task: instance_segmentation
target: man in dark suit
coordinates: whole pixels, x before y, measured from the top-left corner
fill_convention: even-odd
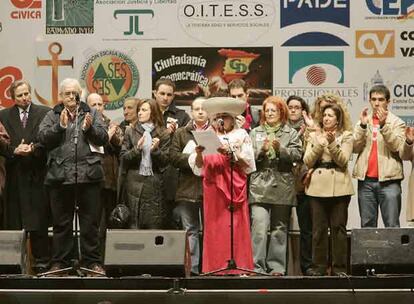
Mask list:
[[[13,107],[0,111],[0,120],[10,137],[10,143],[3,153],[6,158],[6,169],[7,175],[5,189],[5,229],[12,230],[25,229],[31,241],[31,249],[34,260],[34,271],[43,272],[48,267],[49,259],[48,240],[49,204],[43,184],[46,171],[46,152],[43,145],[38,142],[38,131],[40,123],[49,109],[44,106],[32,104],[30,83],[22,80],[17,80],[10,86],[10,94],[15,103]]]

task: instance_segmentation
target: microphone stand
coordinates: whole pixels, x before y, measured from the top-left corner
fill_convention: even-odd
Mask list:
[[[38,275],[40,277],[44,276],[53,275],[57,276],[72,271],[80,277],[84,277],[87,273],[96,275],[105,276],[103,273],[92,270],[85,267],[80,267],[80,261],[82,260],[82,256],[80,243],[79,226],[79,215],[78,192],[78,151],[79,125],[79,118],[80,98],[78,94],[76,96],[75,130],[74,128],[73,140],[75,152],[74,155],[75,170],[74,175],[75,179],[74,198],[75,203],[74,210],[74,216],[75,222],[74,233],[73,238],[77,248],[77,258],[72,259],[72,266],[57,270],[53,271],[49,271]]]
[[[269,274],[265,274],[249,269],[238,267],[234,255],[234,212],[235,208],[234,199],[234,178],[233,180],[234,172],[234,167],[238,159],[234,149],[230,143],[230,141],[224,128],[224,122],[220,122],[221,127],[225,136],[224,138],[228,144],[230,153],[228,153],[230,156],[230,204],[228,208],[230,212],[230,257],[226,267],[208,272],[202,274],[199,276],[204,276],[213,275],[224,271],[233,270],[237,270],[242,271],[248,274],[258,275],[265,276],[270,276]]]

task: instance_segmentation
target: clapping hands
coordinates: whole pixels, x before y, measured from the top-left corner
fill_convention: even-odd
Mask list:
[[[412,143],[413,145],[414,139],[414,127],[406,127],[405,132],[406,139],[407,143],[411,145]]]

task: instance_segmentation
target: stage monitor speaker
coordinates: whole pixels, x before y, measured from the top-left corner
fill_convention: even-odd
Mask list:
[[[373,228],[364,228],[362,229],[353,229],[351,237],[351,274],[356,275],[394,274],[414,274],[414,229],[406,228],[385,228],[381,229]]]
[[[0,274],[21,274],[23,269],[24,261],[25,245],[25,235],[24,231],[18,230],[0,230]]]
[[[191,266],[189,249],[186,231],[176,230],[125,230],[107,230],[106,244],[105,248],[105,267],[107,275],[112,277],[127,276],[133,276],[147,274],[155,276],[170,276],[174,277],[190,275]]]

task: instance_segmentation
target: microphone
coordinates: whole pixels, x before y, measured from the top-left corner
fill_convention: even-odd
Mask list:
[[[223,127],[224,127],[224,120],[222,118],[218,118],[220,119],[216,119],[218,120],[216,121],[218,126]]]
[[[78,94],[77,93],[75,97],[76,103],[76,104],[80,104],[80,95]]]

